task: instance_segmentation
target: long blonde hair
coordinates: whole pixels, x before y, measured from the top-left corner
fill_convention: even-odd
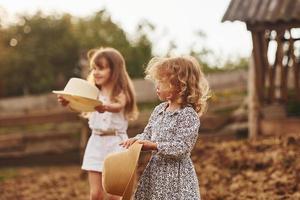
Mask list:
[[[183,107],[189,104],[193,107],[200,117],[206,111],[207,107],[207,101],[210,96],[209,84],[202,71],[199,63],[194,57],[190,56],[180,56],[182,57],[162,58],[156,58],[151,59],[146,69],[146,78],[150,79],[154,81],[162,81],[168,83],[170,87],[176,90],[178,95],[176,101]]]
[[[138,113],[138,109],[136,103],[135,91],[131,80],[127,72],[126,67],[125,61],[123,57],[120,52],[113,48],[108,47],[104,48],[100,47],[102,48],[97,49],[93,49],[89,51],[87,55],[89,60],[90,68],[97,66],[100,59],[105,58],[108,63],[111,70],[110,80],[113,86],[112,92],[110,97],[111,101],[117,101],[117,97],[123,92],[126,97],[126,103],[124,111],[125,117],[129,120],[133,120],[137,118]],[[87,80],[96,86],[95,82],[94,77],[92,73],[89,73]]]

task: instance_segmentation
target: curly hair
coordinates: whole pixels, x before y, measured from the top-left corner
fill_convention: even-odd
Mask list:
[[[161,81],[169,84],[170,88],[171,89],[175,90],[178,95],[176,99],[177,103],[179,103],[181,107],[188,105],[192,105],[192,106],[198,114],[199,118],[207,109],[207,101],[210,96],[209,93],[210,93],[209,84],[202,71],[199,63],[194,57],[190,56],[182,56],[180,57],[164,58],[160,58],[156,57],[150,60],[146,68],[146,78],[155,81]]]

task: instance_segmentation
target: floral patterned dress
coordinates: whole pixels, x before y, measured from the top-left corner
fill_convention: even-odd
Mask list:
[[[159,105],[155,108],[143,133],[137,135],[135,138],[142,140],[149,140],[157,143],[158,151],[153,151],[152,156],[139,181],[134,197],[135,200],[200,200],[200,195],[198,181],[192,162],[190,158],[190,154],[198,137],[198,131],[200,124],[199,117],[193,108],[188,106],[175,111],[165,111],[169,104],[165,102]]]

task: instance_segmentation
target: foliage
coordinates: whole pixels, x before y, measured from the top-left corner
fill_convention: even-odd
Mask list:
[[[288,101],[286,107],[288,116],[300,116],[300,101],[295,99],[292,99]]]
[[[1,29],[1,33],[0,46],[4,49],[2,54],[0,56],[1,76],[2,84],[4,84],[6,90],[2,91],[6,96],[30,93],[39,93],[44,91],[48,91],[55,88],[56,79],[58,74],[63,74],[67,77],[74,76],[73,69],[78,60],[77,57],[79,50],[79,46],[73,33],[72,32],[73,27],[70,15],[64,15],[58,18],[54,16],[44,16],[40,11],[31,17],[25,16],[21,16],[19,22],[6,28]]]
[[[54,89],[61,89],[70,77],[81,77],[81,69],[82,59],[88,50],[102,46],[106,47],[108,46],[116,48],[124,55],[129,75],[133,78],[143,77],[145,64],[152,58],[152,46],[154,41],[150,41],[149,37],[155,30],[155,26],[146,20],[141,21],[138,25],[134,34],[130,38],[120,25],[112,21],[110,14],[105,10],[101,10],[87,17],[75,17],[68,14],[56,14],[46,15],[40,11],[32,15],[24,14],[19,15],[18,20],[13,24],[4,25],[5,13],[0,16],[0,97],[7,96],[14,96],[28,94],[36,94],[48,92]],[[239,58],[233,61],[229,59],[223,64],[211,64],[211,60],[218,62],[218,58],[213,51],[204,45],[197,48],[193,45],[190,49],[190,54],[196,57],[203,67],[204,73],[209,73],[242,68],[247,68],[248,62],[247,58]],[[165,56],[171,55],[177,49],[177,45],[175,41],[171,41]],[[206,39],[206,34],[199,30],[194,40],[199,41],[203,44]]]
[[[35,94],[50,91],[57,88],[61,88],[70,77],[80,76],[80,68],[79,63],[81,54],[89,49],[104,46],[109,46],[119,49],[126,59],[128,71],[131,77],[143,77],[143,62],[150,59],[152,55],[152,45],[145,33],[143,28],[150,25],[144,23],[140,24],[136,34],[137,38],[131,42],[122,28],[117,24],[112,21],[110,16],[104,9],[89,17],[83,18],[76,18],[68,14],[58,15],[44,15],[41,11],[31,16],[25,15],[21,15],[15,24],[11,24],[6,27],[0,27],[0,96],[12,96],[24,94]]]

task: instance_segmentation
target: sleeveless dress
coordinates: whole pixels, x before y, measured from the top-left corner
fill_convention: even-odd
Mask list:
[[[127,133],[128,123],[122,111],[118,113],[106,112],[100,113],[94,110],[89,117],[89,126],[92,131],[92,133],[88,141],[85,151],[82,166],[81,168],[84,170],[102,172],[104,158],[109,154],[114,152],[118,152],[126,150],[120,146],[119,147],[119,143],[127,139],[128,139]],[[98,99],[105,103],[109,103],[109,98],[105,96],[99,96]],[[102,132],[109,131],[113,130],[117,134],[113,135],[101,135]]]

